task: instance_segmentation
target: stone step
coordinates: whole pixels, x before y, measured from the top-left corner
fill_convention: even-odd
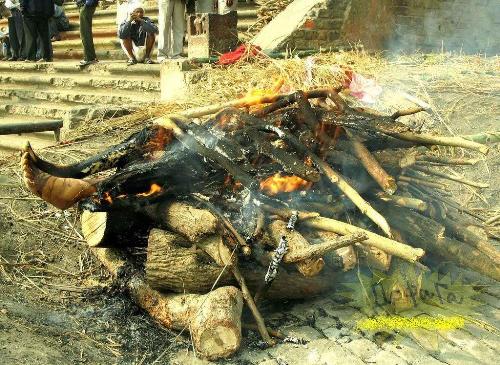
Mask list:
[[[108,118],[124,115],[130,112],[130,109],[125,108],[121,105],[114,105],[110,104],[106,105],[87,105],[71,102],[60,102],[56,103],[32,99],[28,100],[19,100],[15,101],[4,99],[0,99],[0,114],[7,115],[5,114],[20,116],[20,115],[29,116],[30,118],[39,117],[54,119],[62,119],[64,123],[64,129],[70,129],[75,128],[83,122],[95,119]]]
[[[18,158],[17,152],[22,149],[26,143],[26,141],[29,141],[32,147],[37,150],[49,147],[54,145],[57,143],[54,139],[54,134],[51,132],[44,132],[42,133],[31,133],[15,135],[4,135],[0,136],[0,151],[5,152],[16,152],[16,158]],[[0,122],[1,125],[1,119]]]
[[[94,45],[96,49],[114,49],[118,48],[121,49],[119,39],[116,32],[116,29],[112,25],[108,28],[97,30],[93,33],[99,35],[94,38]],[[51,43],[54,51],[66,49],[67,50],[77,49],[82,47],[81,38],[80,40],[78,31],[72,31],[68,32],[63,32],[62,36],[66,39],[59,41]],[[238,22],[238,31],[247,31],[249,26],[253,25],[253,22]]]
[[[78,75],[63,75],[53,74],[31,73],[26,72],[24,73],[15,73],[8,75],[0,74],[0,88],[5,90],[4,84],[25,85],[35,85],[47,87],[66,88],[83,88],[106,89],[131,90],[139,92],[147,91],[160,93],[160,80],[143,78],[139,76],[121,77]]]
[[[238,19],[245,19],[250,18],[257,19],[257,7],[246,5],[248,6],[238,9]],[[116,19],[116,7],[111,8],[96,10],[93,19],[95,21],[102,18],[111,18]],[[145,16],[153,19],[157,19],[159,11],[158,6],[145,6]],[[79,20],[79,14],[77,10],[73,10],[71,11],[65,11],[67,17],[70,21],[75,20],[77,23]]]
[[[159,81],[160,73],[160,64],[154,64],[149,65],[143,64],[139,64],[135,65],[131,68],[124,63],[109,61],[103,61],[85,68],[81,70],[77,62],[71,62],[57,61],[59,62],[45,63],[7,62],[0,62],[0,72],[5,73],[10,73],[14,72],[19,73],[64,73],[80,75],[80,76],[87,75],[105,76],[108,75],[126,75],[129,79],[138,76],[140,80],[151,79]]]
[[[94,88],[72,88],[70,89],[41,87],[37,85],[32,85],[0,84],[0,98],[15,100],[41,100],[51,102],[70,102],[82,104],[99,104],[103,105],[108,104],[122,105],[126,107],[138,106],[142,103],[150,103],[159,102],[160,92],[150,92],[144,91],[138,92],[135,90],[117,90],[105,89],[97,90]]]

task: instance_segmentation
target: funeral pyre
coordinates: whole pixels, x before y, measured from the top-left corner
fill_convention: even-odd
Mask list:
[[[384,115],[373,110],[351,107],[339,94],[340,89],[326,89],[247,97],[223,105],[211,106],[194,112],[160,118],[122,142],[82,162],[60,167],[41,158],[27,145],[22,155],[22,170],[25,183],[32,192],[58,208],[65,209],[78,203],[82,211],[82,232],[96,255],[112,274],[124,282],[134,300],[161,323],[170,328],[189,331],[197,354],[210,359],[230,356],[239,348],[241,341],[241,314],[244,301],[254,317],[257,329],[265,343],[272,345],[275,332],[267,328],[258,308],[261,300],[313,297],[334,289],[336,272],[352,269],[357,262],[384,270],[400,265],[411,265],[420,270],[428,269],[419,259],[434,255],[499,280],[499,254],[484,238],[468,228],[474,223],[447,191],[447,180],[481,188],[483,184],[443,172],[442,166],[475,164],[473,159],[443,157],[433,153],[430,147],[438,145],[465,148],[485,154],[489,149],[484,145],[461,138],[417,133],[397,119],[424,111],[419,107]],[[388,288],[388,296],[395,307],[401,309],[410,304],[404,288],[398,285]],[[209,114],[216,115],[205,120],[193,118]],[[144,245],[148,255],[134,254],[134,250],[144,251]]]

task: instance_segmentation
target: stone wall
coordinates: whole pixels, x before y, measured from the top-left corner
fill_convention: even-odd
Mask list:
[[[500,31],[500,7],[497,0],[333,0],[311,1],[295,0],[284,12],[280,14],[256,36],[255,41],[265,49],[326,49],[361,42],[366,49],[381,49],[395,51],[458,51],[466,53],[485,53],[491,55],[500,52],[500,39],[497,35]],[[280,34],[287,33],[287,37],[272,37],[278,30]]]

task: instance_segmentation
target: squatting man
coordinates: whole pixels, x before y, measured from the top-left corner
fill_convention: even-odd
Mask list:
[[[149,18],[144,16],[144,9],[138,5],[130,13],[128,19],[122,22],[119,28],[118,35],[123,49],[129,58],[127,62],[128,65],[133,65],[139,62],[150,64],[154,63],[151,58],[151,52],[155,44],[156,34],[158,34],[158,28]]]

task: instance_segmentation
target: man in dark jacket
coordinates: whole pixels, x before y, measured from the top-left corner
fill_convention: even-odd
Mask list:
[[[82,41],[84,54],[84,60],[80,61],[80,66],[86,66],[98,62],[93,41],[92,26],[92,19],[95,12],[98,4],[98,0],[76,0],[76,3],[80,10],[80,36]]]
[[[27,49],[26,56],[27,61],[36,61],[37,45],[37,40],[39,36],[41,40],[42,58],[38,61],[46,61],[51,62],[52,58],[49,33],[49,19],[54,13],[54,0],[21,0],[20,4],[26,30],[26,45]]]
[[[155,43],[155,36],[158,32],[158,28],[148,17],[144,17],[144,9],[141,7],[135,7],[131,10],[129,18],[122,23],[119,28],[118,35],[121,41],[122,48],[126,51],[126,53],[129,58],[128,65],[132,65],[138,62],[143,62],[147,64],[152,64],[151,56],[151,52]]]

